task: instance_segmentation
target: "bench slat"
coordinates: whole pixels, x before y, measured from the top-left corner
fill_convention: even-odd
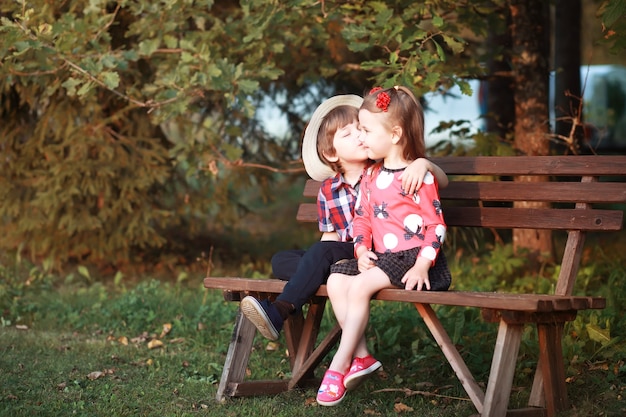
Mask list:
[[[539,201],[565,203],[621,203],[626,202],[626,184],[615,182],[533,182],[497,181],[451,181],[447,187],[439,190],[441,200],[476,200],[480,199],[486,201]],[[305,190],[303,194],[305,197],[316,198],[319,190],[320,183],[313,180],[308,180],[305,185]]]
[[[316,203],[303,203],[299,205],[296,217],[297,221],[306,223],[308,222],[317,223],[317,207]]]
[[[497,176],[520,175],[539,175],[572,176],[579,177],[583,175],[589,176],[626,175],[626,167],[624,163],[624,156],[615,156],[603,155],[602,157],[592,156],[523,156],[499,157],[433,157],[429,159],[440,167],[449,175],[493,175]]]
[[[520,228],[566,230],[605,231],[615,231],[620,230],[622,226],[623,212],[618,210],[570,209],[514,208],[474,207],[445,207],[444,212],[444,217],[448,226],[485,227],[500,229]]]
[[[477,227],[484,227],[500,229],[521,228],[567,230],[604,231],[616,231],[621,229],[624,213],[618,210],[582,209],[556,209],[526,208],[488,207],[444,207],[444,217],[448,226]],[[317,209],[315,203],[304,203],[299,206],[297,220],[301,222],[317,222]]]
[[[499,181],[489,182],[466,181],[451,181],[447,187],[440,190],[440,196],[442,200],[454,199],[465,200],[501,201],[536,201],[562,203],[577,203],[581,202],[592,203],[619,203],[626,202],[626,185],[622,183],[614,183],[608,182],[600,183],[564,182],[540,182],[536,183],[528,182]]]
[[[315,198],[317,197],[321,182],[310,179],[308,179],[305,184],[303,195],[305,197]]]
[[[545,312],[590,309],[600,309],[605,307],[606,299],[598,297],[578,297],[535,294],[514,294],[508,293],[449,291],[441,292],[415,291],[408,291],[401,289],[386,289],[378,292],[373,299],[377,300],[444,305],[506,310],[514,310],[530,312]],[[286,282],[274,279],[257,279],[222,277],[205,277],[204,282],[204,288],[218,289],[229,292],[280,294]],[[317,291],[316,296],[328,297],[325,284]],[[231,300],[236,302],[236,297]]]
[[[448,176],[458,175],[463,176],[486,175],[500,177],[504,176],[527,175],[556,176],[569,176],[579,178],[583,176],[626,176],[626,169],[623,156],[604,156],[600,158],[593,156],[565,156],[561,157],[549,156],[536,156],[528,157],[524,156],[506,157],[434,157],[429,159],[443,169]],[[304,197],[316,197],[319,187],[319,183],[309,179],[304,186]],[[623,188],[619,193],[624,193]]]

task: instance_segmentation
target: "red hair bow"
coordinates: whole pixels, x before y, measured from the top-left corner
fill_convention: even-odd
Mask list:
[[[376,100],[376,106],[384,112],[388,112],[388,107],[390,103],[391,99],[388,93],[386,92],[380,92],[377,97]],[[375,87],[370,90],[370,94],[374,94],[384,89],[381,87]]]
[[[383,112],[387,112],[388,111],[388,107],[390,103],[391,99],[388,93],[384,92],[382,92],[378,94],[376,102],[376,106],[382,110]]]

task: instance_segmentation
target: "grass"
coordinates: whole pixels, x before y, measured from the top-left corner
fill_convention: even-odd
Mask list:
[[[385,367],[336,407],[320,407],[314,402],[316,386],[273,396],[231,399],[220,405],[214,400],[237,306],[223,301],[219,291],[206,291],[201,285],[202,272],[177,282],[149,279],[128,283],[121,277],[111,282],[96,281],[85,272],[59,277],[4,261],[0,271],[0,416],[273,416],[382,416],[417,415],[433,417],[464,417],[477,413],[413,307],[400,303],[373,303],[368,337],[371,348]],[[588,255],[578,280],[582,292],[607,296],[609,305],[604,311],[585,312],[565,328],[564,350],[567,364],[568,391],[572,408],[565,415],[572,417],[593,416],[621,416],[626,414],[626,318],[626,268],[620,258],[623,247],[604,244]],[[481,322],[477,310],[439,307],[438,313],[478,381],[485,381],[496,331],[495,325]],[[289,366],[283,338],[274,345],[257,336],[247,376],[253,380],[288,376]],[[526,405],[536,359],[536,334],[530,326],[523,339],[511,403],[512,408]],[[467,277],[460,286],[500,285],[490,277],[491,264],[509,256],[504,248],[480,255],[480,262],[451,261],[454,277]],[[511,288],[526,288],[530,285],[547,286],[557,272],[547,265],[544,277],[526,277],[505,282]],[[518,275],[521,264],[511,263],[511,277]],[[333,318],[329,312],[322,323],[325,328],[332,326]],[[154,347],[155,339],[163,345]]]
[[[193,415],[230,416],[270,416],[357,415],[372,412],[376,415],[395,415],[394,406],[400,404],[424,412],[428,409],[431,416],[468,415],[472,410],[467,401],[453,398],[463,395],[450,373],[435,386],[430,381],[414,380],[417,369],[407,369],[390,361],[389,369],[371,381],[337,408],[329,409],[314,406],[315,389],[298,390],[276,396],[228,400],[224,405],[215,403],[216,386],[228,341],[229,323],[225,320],[217,328],[209,327],[178,336],[176,325],[170,334],[162,338],[165,347],[149,349],[146,342],[157,333],[127,337],[137,340],[125,345],[119,341],[128,331],[100,331],[94,324],[91,331],[64,331],[49,324],[26,330],[7,328],[1,330],[0,368],[2,372],[0,387],[0,414],[8,416],[108,415],[123,416],[182,416]],[[267,352],[265,340],[257,339],[251,365],[252,378],[268,378],[285,374],[289,371],[283,346]],[[220,315],[226,318],[225,311],[234,314],[234,310],[219,300],[219,294],[213,294],[204,301],[223,307]],[[401,391],[406,388],[431,392],[434,396],[413,395],[408,397]],[[430,365],[430,369],[443,368],[440,360]],[[395,389],[399,391],[371,393],[383,389]]]

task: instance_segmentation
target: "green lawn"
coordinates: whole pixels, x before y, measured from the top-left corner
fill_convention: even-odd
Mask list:
[[[60,278],[32,270],[4,266],[0,273],[0,416],[274,416],[385,416],[414,415],[438,417],[463,417],[477,413],[413,307],[399,303],[373,303],[368,339],[374,354],[384,363],[384,369],[335,407],[319,407],[314,401],[316,387],[265,397],[231,399],[220,405],[214,399],[236,312],[236,304],[224,302],[219,292],[205,290],[201,285],[202,273],[177,283],[148,279],[132,283],[120,279],[104,284],[78,274]],[[626,270],[619,259],[607,255],[594,264],[586,264],[580,274],[581,291],[608,297],[608,309],[583,313],[565,329],[564,352],[566,358],[569,396],[573,408],[565,416],[626,416],[626,353],[625,332]],[[495,325],[481,322],[477,310],[439,307],[438,312],[478,381],[486,381],[496,330]],[[250,379],[285,377],[289,371],[287,353],[282,337],[275,346],[257,336],[250,364]],[[511,405],[518,408],[525,405],[532,382],[532,369],[536,360],[536,334],[530,326],[523,339]],[[454,277],[467,276],[470,267],[474,278],[486,286],[490,260],[485,258],[485,267],[452,263]],[[541,284],[536,276],[506,283],[515,289]],[[327,328],[333,323],[332,314],[327,314],[322,325]],[[505,256],[494,250],[489,259]],[[588,259],[599,259],[596,253]]]

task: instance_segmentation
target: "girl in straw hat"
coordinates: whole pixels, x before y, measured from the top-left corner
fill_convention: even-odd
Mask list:
[[[441,247],[446,229],[439,201],[437,180],[430,173],[426,174],[422,186],[414,193],[404,187],[401,177],[408,167],[425,154],[423,112],[421,106],[409,89],[396,87],[384,90],[377,87],[365,98],[359,111],[360,139],[370,159],[380,161],[368,168],[361,182],[353,226],[354,258],[332,265],[327,287],[334,313],[342,328],[340,344],[325,374],[317,396],[317,403],[329,406],[336,405],[344,398],[346,390],[355,388],[366,377],[382,365],[369,354],[364,334],[369,318],[370,297],[383,288],[401,287],[410,290],[446,290],[450,284],[450,275]]]
[[[358,128],[358,109],[364,99],[355,95],[339,95],[326,100],[315,111],[304,133],[302,152],[305,168],[310,177],[322,182],[318,196],[318,214],[319,228],[322,233],[321,240],[310,247],[306,252],[301,250],[281,251],[272,258],[273,274],[277,277],[289,281],[275,301],[259,300],[251,296],[245,297],[241,303],[241,310],[266,339],[276,340],[289,314],[300,309],[327,279],[331,265],[339,260],[353,258],[352,223],[357,193],[364,169],[372,163],[368,158],[366,150],[358,139],[360,132]],[[403,179],[408,190],[418,189],[428,171],[432,170],[443,184],[447,184],[447,177],[441,169],[425,159],[418,159],[407,169]]]

